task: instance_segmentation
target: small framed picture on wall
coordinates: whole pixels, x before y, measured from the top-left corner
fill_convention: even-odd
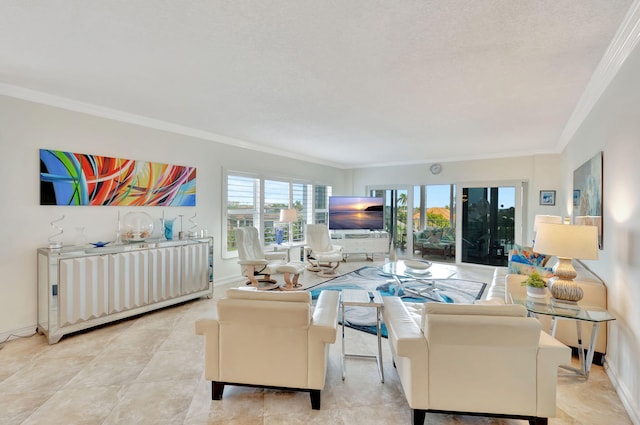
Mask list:
[[[555,201],[556,195],[556,191],[554,190],[541,190],[540,193],[539,205],[551,206],[555,206],[556,200]]]
[[[574,189],[573,192],[573,206],[575,207],[580,205],[580,203],[581,191],[578,189]]]

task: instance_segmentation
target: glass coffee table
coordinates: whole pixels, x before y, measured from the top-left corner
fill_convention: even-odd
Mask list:
[[[450,279],[456,273],[454,269],[444,265],[423,260],[411,260],[407,259],[388,262],[378,268],[381,273],[392,276],[398,285],[405,293],[434,300],[440,302],[452,302],[438,293],[440,290],[437,284],[438,281]]]

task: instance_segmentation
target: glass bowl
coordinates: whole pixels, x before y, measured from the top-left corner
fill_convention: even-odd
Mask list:
[[[122,223],[122,233],[121,237],[123,241],[132,242],[140,242],[150,237],[154,228],[154,223],[152,217],[148,214],[144,212],[130,212],[124,215]]]

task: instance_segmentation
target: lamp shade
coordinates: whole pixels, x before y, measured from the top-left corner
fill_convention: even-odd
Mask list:
[[[542,223],[549,223],[562,224],[562,218],[561,216],[551,215],[536,215],[534,219],[534,232],[538,231],[538,226]]]
[[[547,223],[540,223],[537,230],[536,239],[533,248],[534,252],[565,258],[592,260],[598,259],[598,230],[596,226],[580,225],[571,225]]]
[[[292,223],[297,221],[297,210],[295,209],[282,209],[280,212],[280,222],[288,223]]]

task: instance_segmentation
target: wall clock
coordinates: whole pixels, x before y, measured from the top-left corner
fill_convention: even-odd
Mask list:
[[[442,171],[442,167],[440,163],[435,163],[430,166],[430,170],[432,174],[438,174]]]

